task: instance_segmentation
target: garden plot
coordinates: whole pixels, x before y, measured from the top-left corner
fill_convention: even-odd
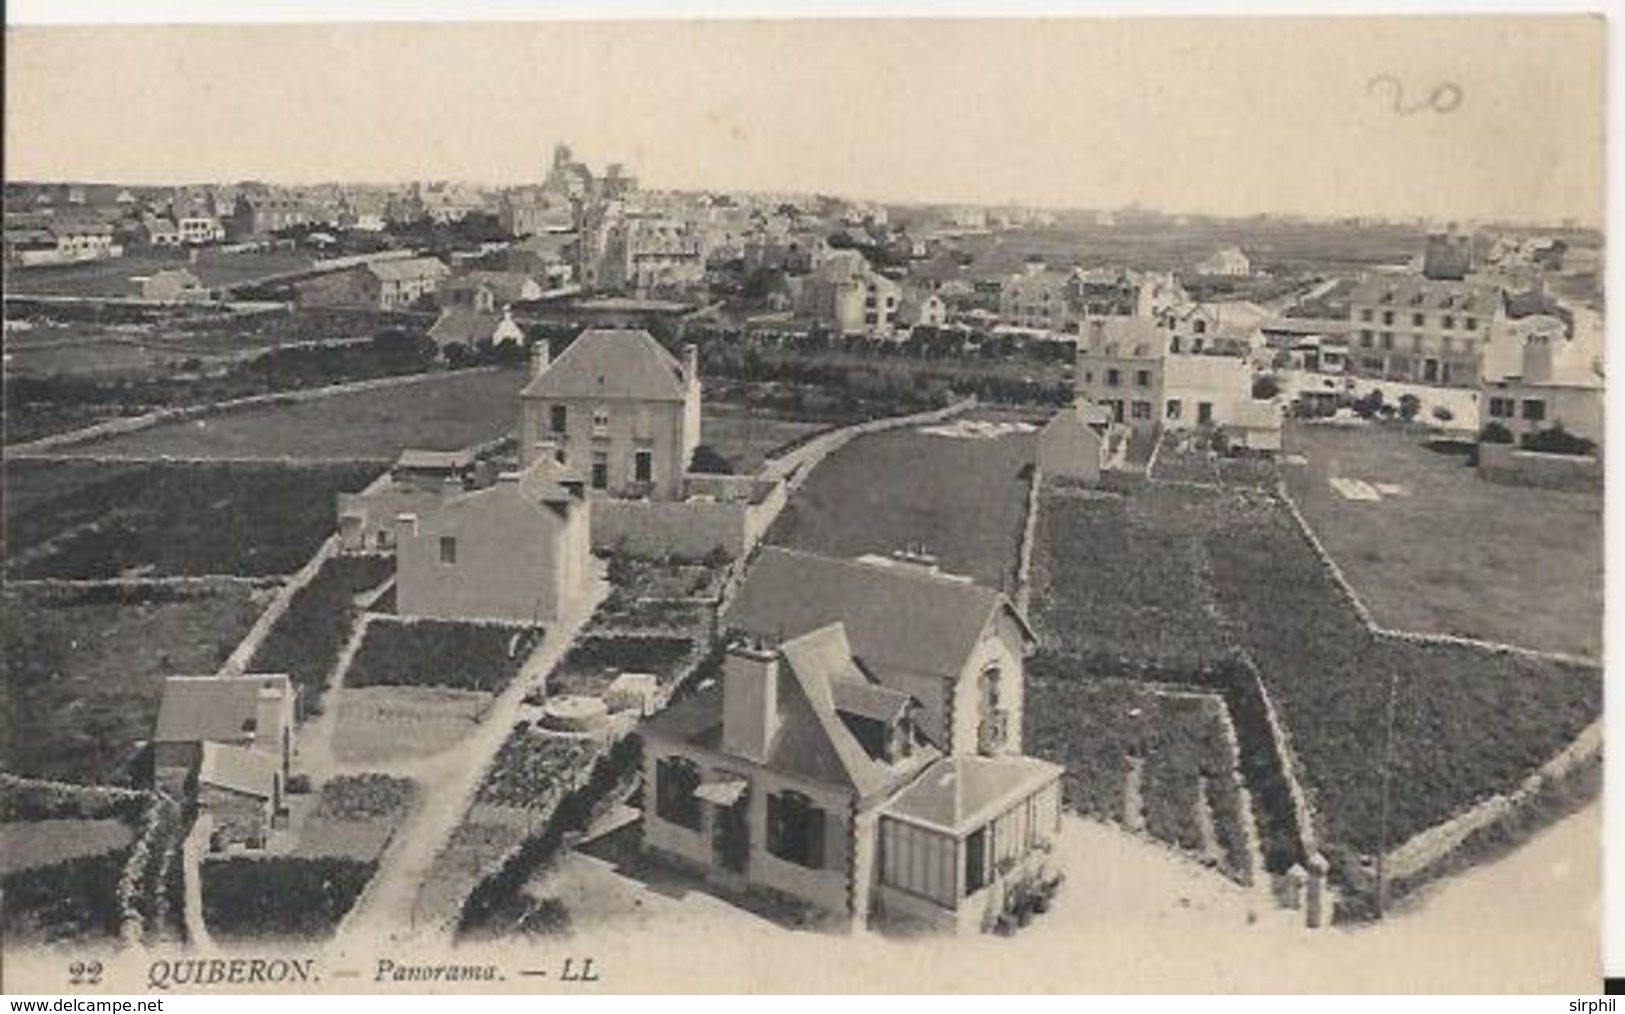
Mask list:
[[[1209,692],[1171,691],[1123,680],[1095,680],[1061,672],[1028,676],[1026,749],[1064,766],[1063,791],[1066,804],[1077,813],[1134,828],[1221,870],[1226,876],[1245,884],[1253,881],[1252,816],[1249,798],[1241,788],[1234,747],[1227,734],[1223,698]]]
[[[310,582],[295,592],[287,609],[270,630],[250,661],[251,671],[289,674],[297,686],[306,714],[319,714],[329,675],[351,633],[358,614],[357,597],[381,585],[393,575],[393,561],[387,557],[337,556],[326,559]]]
[[[335,857],[264,856],[206,860],[200,867],[203,919],[211,937],[217,940],[284,940],[308,943],[330,938],[375,874],[378,862]]]
[[[634,634],[584,633],[546,679],[549,695],[601,696],[618,675],[625,673],[646,673],[655,675],[663,691],[670,692],[679,678],[697,658],[701,644],[691,637]]]
[[[542,629],[501,624],[418,619],[406,620],[375,618],[369,623],[343,682],[348,689],[376,686],[436,687],[498,694],[510,683],[543,636]]]
[[[983,439],[945,439],[910,430],[894,430],[856,438],[815,466],[767,534],[767,542],[840,558],[913,549],[935,554],[944,570],[969,576],[989,587],[1014,592],[1036,440],[1030,433]]]
[[[13,773],[61,781],[104,784],[131,784],[147,762],[137,746],[151,737],[165,678],[177,674],[203,674],[215,671],[251,627],[275,591],[228,585],[212,587],[87,587],[56,590],[10,586],[0,596],[5,618],[0,630],[3,647],[6,734],[0,752],[4,768]]]
[[[73,819],[69,818],[0,824],[0,876],[8,876],[19,871],[124,851],[135,841],[136,830],[127,823],[115,818],[91,819]]]
[[[244,464],[148,463],[135,467],[22,460],[6,464],[6,577],[13,579],[53,578],[86,579],[204,575],[277,576],[297,571],[336,527],[336,494],[362,490],[383,466],[341,465],[294,467]]]
[[[339,776],[324,784],[311,812],[306,815],[298,833],[298,845],[293,854],[301,858],[334,858],[374,861],[383,853],[404,819],[418,789],[411,780],[379,774]]]
[[[425,686],[375,686],[357,689],[344,687],[333,692],[331,706],[336,708],[332,745],[335,760],[344,765],[380,765],[430,756],[458,746],[481,719],[493,698],[489,693]]]

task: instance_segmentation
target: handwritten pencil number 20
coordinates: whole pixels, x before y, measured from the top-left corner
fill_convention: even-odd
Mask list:
[[[1439,114],[1448,114],[1460,107],[1466,97],[1463,89],[1453,81],[1443,81],[1436,85],[1423,97],[1407,103],[1404,84],[1397,76],[1390,74],[1381,74],[1370,79],[1367,83],[1368,94],[1379,95],[1386,91],[1391,95],[1392,111],[1398,115],[1411,115],[1429,110]]]

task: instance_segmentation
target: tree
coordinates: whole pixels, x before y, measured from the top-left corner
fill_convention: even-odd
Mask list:
[[[1484,426],[1479,435],[1480,443],[1505,444],[1510,444],[1514,442],[1512,433],[1505,425],[1497,421],[1491,421]]]
[[[1252,397],[1256,400],[1271,400],[1278,396],[1280,392],[1279,381],[1271,374],[1261,374],[1255,378],[1252,385]]]
[[[1404,393],[1399,400],[1399,414],[1401,419],[1406,422],[1413,421],[1421,409],[1421,399],[1413,393]]]
[[[1441,405],[1436,405],[1432,410],[1432,414],[1434,419],[1441,423],[1448,423],[1454,420],[1454,414],[1447,406]]]
[[[1381,389],[1374,389],[1365,395],[1355,399],[1351,406],[1356,415],[1363,419],[1371,419],[1381,411],[1384,405],[1384,396]]]
[[[1584,456],[1591,454],[1595,447],[1595,443],[1588,439],[1567,433],[1560,422],[1550,428],[1526,435],[1522,442],[1523,449],[1533,451],[1554,454]]]
[[[734,474],[734,467],[728,459],[710,445],[700,444],[695,448],[691,461],[689,471],[699,474],[708,474],[729,475]]]

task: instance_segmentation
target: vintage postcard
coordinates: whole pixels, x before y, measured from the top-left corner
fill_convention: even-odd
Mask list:
[[[3,749],[0,754],[3,987],[8,993],[838,992],[1595,992],[1601,976],[1605,20],[1556,16],[696,20],[9,27],[5,39]]]

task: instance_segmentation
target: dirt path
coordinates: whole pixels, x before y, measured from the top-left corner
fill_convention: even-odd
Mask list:
[[[208,816],[200,813],[182,847],[184,898],[184,922],[190,947],[211,950],[214,945],[204,920],[202,898],[201,865],[213,828],[213,820]]]
[[[458,826],[489,763],[511,731],[525,695],[540,683],[562,658],[580,629],[609,589],[601,573],[594,579],[592,592],[578,614],[549,628],[540,647],[531,655],[509,687],[493,701],[480,725],[455,749],[391,771],[419,783],[414,805],[382,858],[378,872],[339,929],[336,944],[339,954],[378,954],[381,942],[448,938],[451,927],[415,925],[416,900],[437,856]]]

